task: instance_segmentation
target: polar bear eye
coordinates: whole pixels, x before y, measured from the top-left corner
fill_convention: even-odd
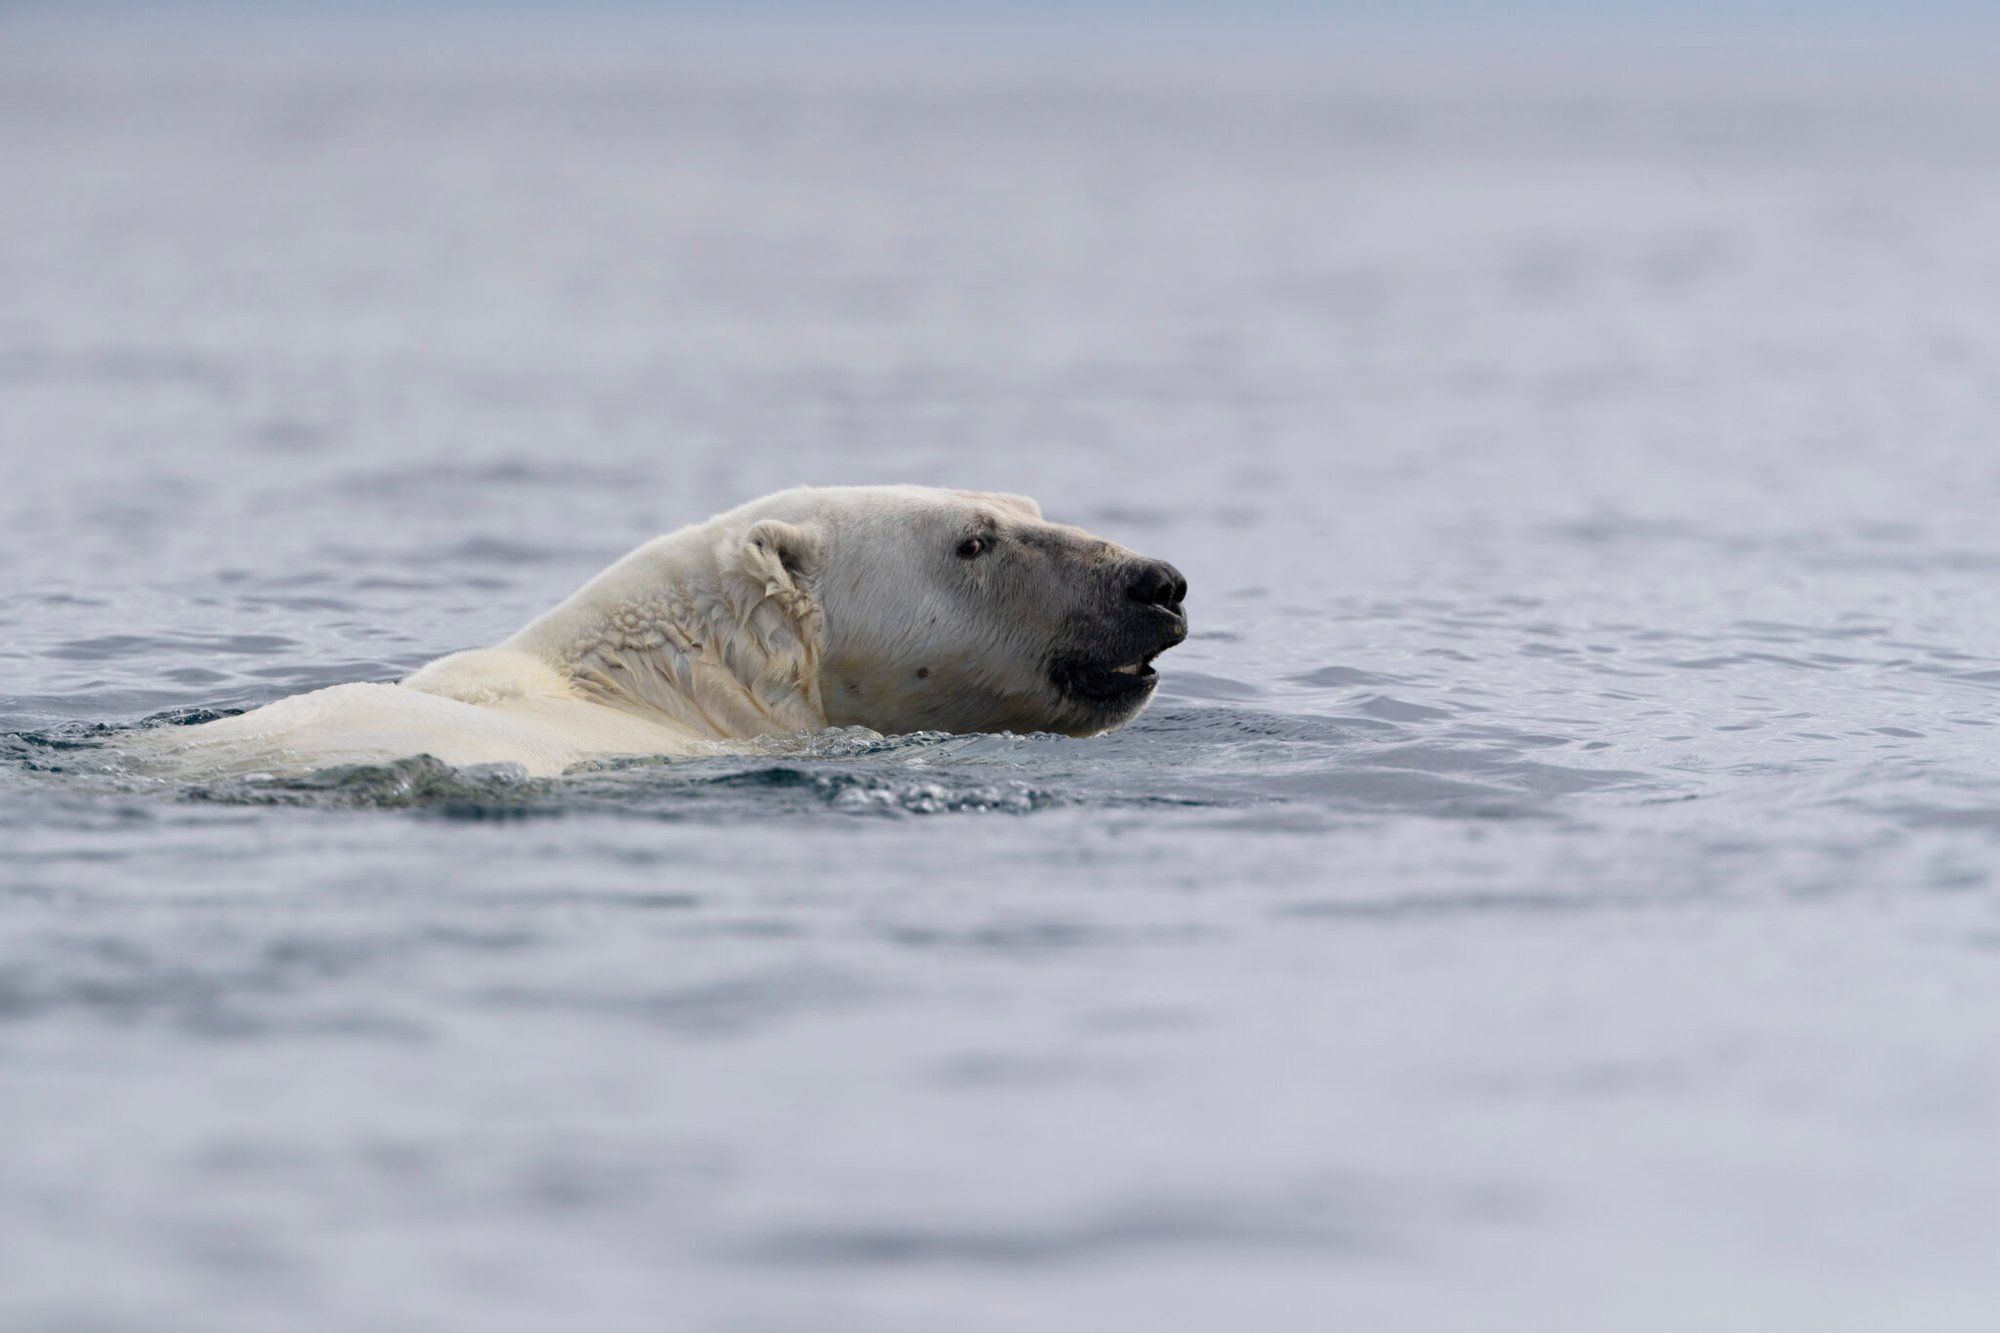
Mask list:
[[[956,554],[959,558],[968,560],[976,558],[990,548],[990,541],[982,537],[970,537],[961,542],[956,549]]]

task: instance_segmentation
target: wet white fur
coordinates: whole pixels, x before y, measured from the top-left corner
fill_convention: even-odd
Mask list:
[[[148,732],[152,753],[183,773],[284,773],[427,754],[454,765],[510,763],[542,776],[610,756],[710,754],[729,741],[848,724],[881,730],[1100,729],[1070,713],[1045,678],[1047,638],[1091,591],[1078,571],[1132,554],[1075,529],[1043,523],[1035,502],[1012,495],[902,487],[795,488],[645,543],[501,645],[452,654],[426,665],[400,683],[337,685],[205,725]],[[952,555],[957,540],[980,526],[1036,531],[1044,555],[1009,568],[973,569]]]

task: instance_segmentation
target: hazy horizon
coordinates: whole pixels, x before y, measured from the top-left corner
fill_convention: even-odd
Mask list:
[[[1140,5],[1127,0],[999,0],[943,5],[884,0],[844,4],[836,12],[794,0],[725,4],[715,0],[587,0],[559,7],[544,0],[406,0],[295,0],[275,6],[242,0],[80,0],[18,0],[0,6],[0,29],[13,43],[76,48],[170,44],[288,50],[300,44],[444,43],[454,50],[619,48],[645,50],[692,41],[777,50],[952,44],[969,40],[1043,52],[1074,45],[1202,50],[1379,40],[1457,43],[1563,42],[1824,45],[1984,42],[2000,35],[2000,13],[1974,0],[1928,0],[1896,6],[1865,0],[1801,7],[1775,0],[1730,4],[1664,0],[1587,4],[1569,0],[1532,0],[1500,6],[1468,0],[1335,0],[1331,3],[1269,0],[1229,6],[1202,0]]]

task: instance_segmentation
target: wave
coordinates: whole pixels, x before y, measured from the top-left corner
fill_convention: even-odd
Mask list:
[[[1086,740],[1043,734],[885,736],[857,728],[762,739],[703,758],[620,760],[574,770],[561,778],[532,778],[514,765],[454,767],[431,757],[325,768],[299,777],[256,774],[189,782],[149,774],[120,744],[140,730],[88,722],[0,734],[0,767],[15,784],[49,784],[180,802],[332,810],[410,810],[451,819],[534,818],[603,813],[666,820],[835,816],[1030,815],[1063,808],[1229,810],[1287,806],[1337,814],[1402,812],[1442,816],[1512,817],[1556,813],[1565,801],[1601,793],[1658,795],[1686,784],[1641,771],[1553,761],[1550,755],[1574,742],[1487,724],[1442,727],[1446,713],[1372,697],[1350,714],[1323,716],[1218,706],[1158,708],[1124,731]],[[184,707],[147,719],[154,727],[196,724],[227,713]]]

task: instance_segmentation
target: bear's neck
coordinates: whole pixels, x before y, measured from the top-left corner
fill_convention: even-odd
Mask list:
[[[657,539],[627,556],[510,640],[507,646],[531,652],[565,675],[580,695],[605,705],[717,741],[819,729],[828,725],[819,697],[820,636],[817,613],[745,574],[738,557],[742,538],[704,526]]]

